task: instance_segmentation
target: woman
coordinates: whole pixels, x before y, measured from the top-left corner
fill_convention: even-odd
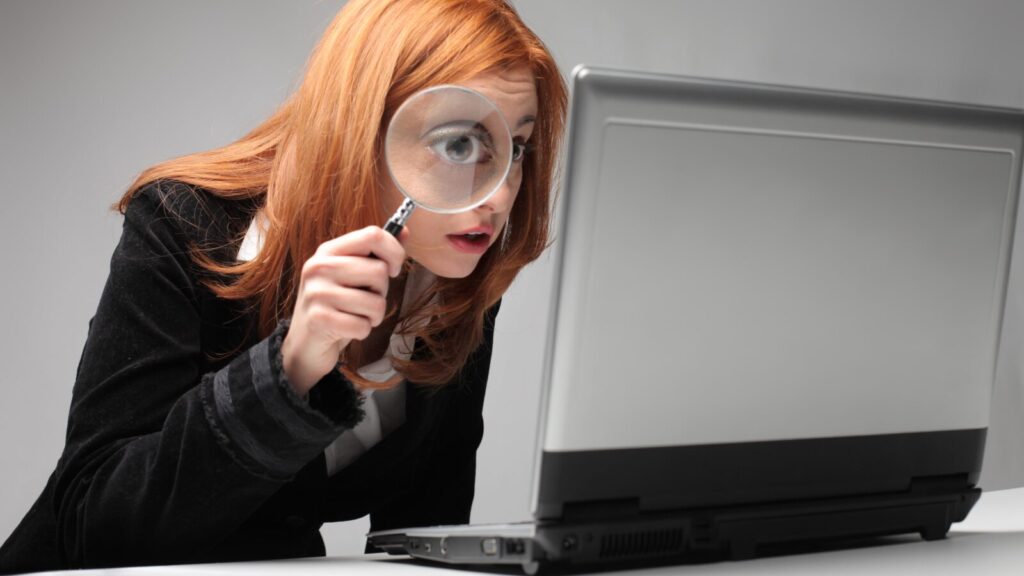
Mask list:
[[[1,571],[291,557],[324,554],[319,525],[370,515],[372,528],[466,522],[469,518],[493,326],[500,298],[522,267],[539,256],[547,242],[550,186],[566,107],[564,82],[544,45],[502,0],[351,0],[333,21],[314,52],[301,87],[271,118],[234,144],[155,165],[140,176],[117,205],[125,217],[124,230],[80,361],[63,454],[43,493],[0,551]],[[398,240],[378,228],[401,200],[380,159],[385,129],[399,105],[419,90],[441,84],[467,85],[495,101],[513,131],[513,164],[506,182],[487,202],[466,213],[445,216],[417,210]]]

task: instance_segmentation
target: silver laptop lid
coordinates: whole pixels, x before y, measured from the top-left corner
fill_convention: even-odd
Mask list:
[[[583,68],[575,70],[561,223],[557,243],[556,283],[544,387],[537,478],[545,454],[986,428],[1015,218],[1024,120],[1020,111]]]

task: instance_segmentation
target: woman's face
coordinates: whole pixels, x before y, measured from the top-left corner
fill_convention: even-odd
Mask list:
[[[508,123],[513,141],[512,164],[507,178],[493,195],[481,205],[469,211],[457,214],[437,214],[424,209],[416,209],[407,222],[409,233],[403,243],[409,257],[425,267],[437,276],[449,278],[463,278],[472,273],[480,259],[500,238],[518,193],[522,179],[523,153],[532,133],[538,109],[536,89],[532,73],[528,68],[518,68],[510,71],[485,73],[458,84],[477,90],[496,104]],[[404,198],[393,182],[388,179],[388,207],[397,208]]]

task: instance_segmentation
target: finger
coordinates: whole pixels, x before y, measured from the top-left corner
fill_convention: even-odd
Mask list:
[[[369,335],[373,327],[371,321],[364,316],[345,313],[326,305],[317,305],[308,313],[308,325],[312,330],[323,334],[333,341],[340,341],[363,340]]]
[[[406,256],[405,251],[398,239],[377,226],[371,226],[344,235],[326,242],[318,248],[318,252],[329,255],[346,255],[373,256],[387,262],[391,276],[396,276],[401,272],[401,268]]]
[[[387,303],[384,297],[368,291],[360,289],[343,287],[331,284],[313,286],[306,294],[307,304],[311,309],[322,308],[329,308],[339,313],[362,317],[370,322],[371,326],[378,326],[384,319]]]
[[[316,255],[305,263],[302,274],[303,282],[308,283],[318,279],[327,281],[337,285],[370,290],[382,296],[386,296],[389,284],[389,267],[387,263],[379,259],[361,256],[340,256]]]

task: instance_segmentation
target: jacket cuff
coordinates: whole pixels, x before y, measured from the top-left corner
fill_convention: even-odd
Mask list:
[[[290,323],[284,319],[268,337],[237,357],[212,376],[212,423],[229,452],[247,468],[262,475],[283,479],[290,478],[321,452],[346,429],[352,427],[363,418],[362,397],[348,380],[334,370],[315,385],[307,402],[295,394],[284,372],[280,348]]]
[[[274,377],[291,405],[299,412],[305,414],[317,414],[312,417],[319,422],[321,417],[327,417],[334,426],[340,426],[342,430],[355,427],[366,415],[361,407],[364,397],[355,387],[353,383],[337,370],[332,370],[312,387],[307,401],[300,398],[289,383],[283,367],[283,356],[282,352],[283,340],[290,326],[290,319],[285,319],[280,321],[277,327],[269,338],[269,349]]]

